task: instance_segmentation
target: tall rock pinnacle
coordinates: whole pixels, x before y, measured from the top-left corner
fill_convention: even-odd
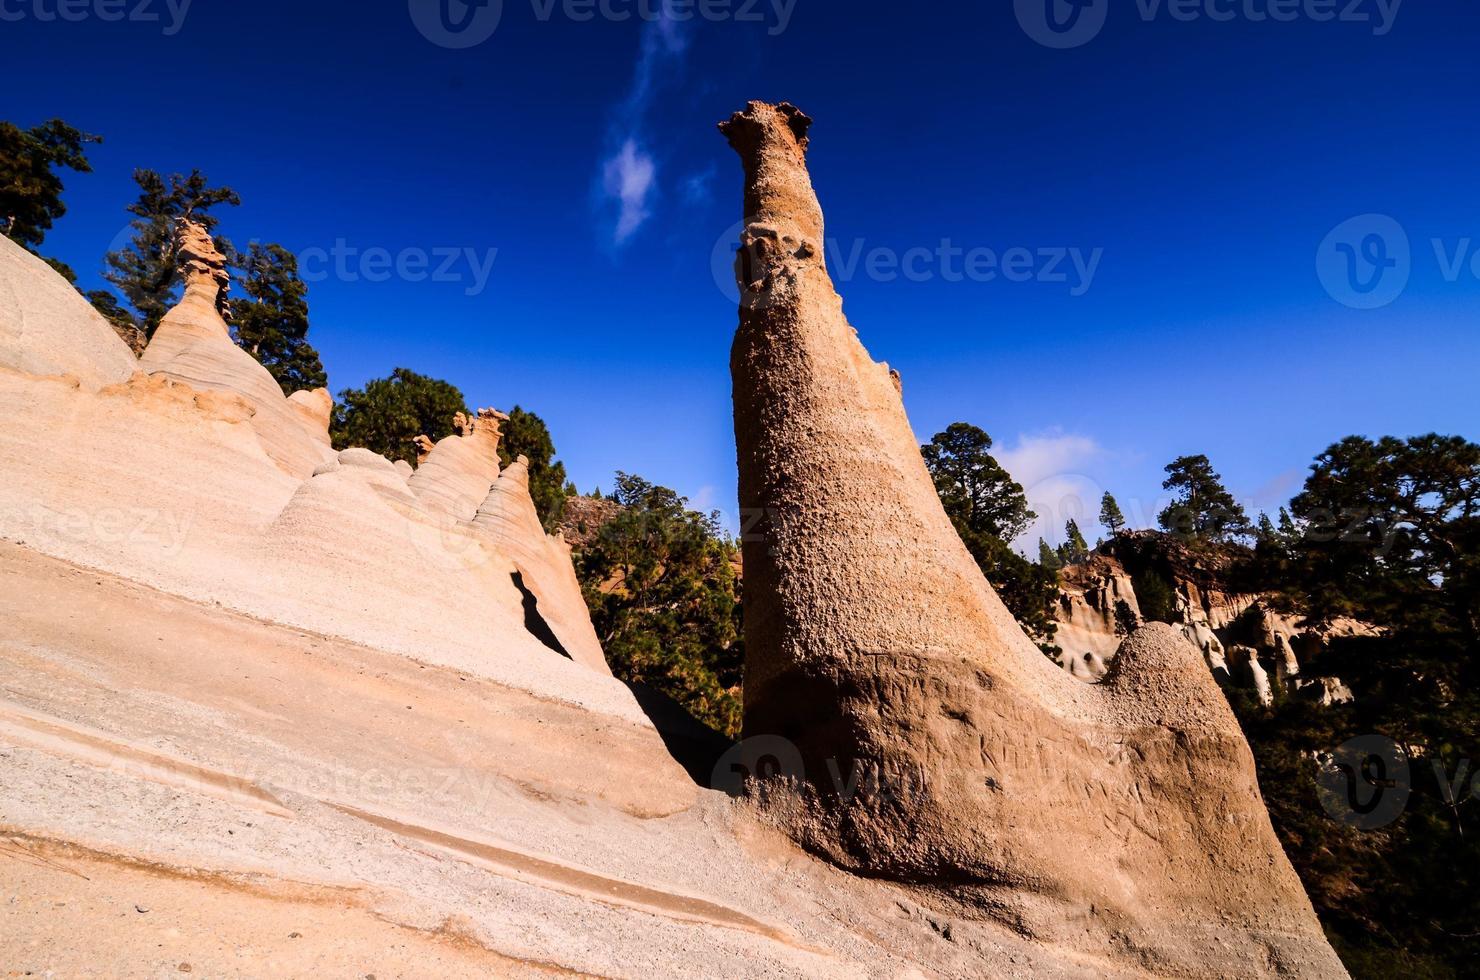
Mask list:
[[[177,230],[177,263],[185,284],[185,301],[208,302],[224,316],[227,310],[226,297],[230,287],[230,278],[225,257],[218,249],[211,235],[203,225],[188,219],[182,219]]]
[[[720,126],[745,165],[745,216],[736,270],[742,297],[732,365],[746,576],[746,737],[777,736],[796,746],[798,767],[752,784],[770,819],[805,847],[848,869],[926,891],[966,915],[999,921],[1020,933],[1070,946],[1116,967],[1201,976],[1294,974],[1345,976],[1269,823],[1243,733],[1199,655],[1168,627],[1150,626],[1128,641],[1103,685],[1090,687],[1071,679],[1038,651],[993,592],[945,516],[905,413],[896,375],[870,357],[846,319],[825,264],[822,213],[805,167],[810,120],[794,106],[753,102]]]

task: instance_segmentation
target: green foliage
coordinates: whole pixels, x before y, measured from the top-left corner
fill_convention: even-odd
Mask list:
[[[537,415],[516,405],[509,414],[509,418],[501,426],[502,436],[499,453],[503,465],[507,466],[520,456],[526,457],[529,463],[529,489],[537,511],[547,531],[553,531],[559,524],[563,515],[566,498],[574,494],[567,490],[567,479],[564,464],[555,459],[555,447],[546,423]]]
[[[1100,522],[1111,534],[1113,538],[1118,537],[1127,526],[1127,522],[1117,502],[1111,493],[1107,492],[1102,496],[1102,504],[1099,517]]]
[[[199,170],[186,177],[175,173],[167,181],[153,170],[135,170],[134,178],[141,190],[140,197],[127,210],[134,215],[132,241],[124,248],[106,255],[104,278],[118,288],[137,316],[138,324],[150,338],[167,311],[178,301],[179,276],[176,235],[177,222],[189,218],[211,231],[219,220],[208,212],[219,205],[240,205],[240,198],[229,188],[211,188]],[[219,238],[216,243],[224,255],[231,254],[230,244]]]
[[[93,290],[84,294],[94,309],[116,328],[122,327],[129,328],[135,328],[135,322],[131,314],[120,306],[115,295],[105,290]]]
[[[1132,584],[1144,621],[1149,622],[1176,623],[1180,620],[1177,607],[1177,597],[1174,587],[1165,577],[1153,570],[1147,569],[1133,576]]]
[[[1287,604],[1318,627],[1349,616],[1380,628],[1377,634],[1336,638],[1317,656],[1304,659],[1302,675],[1339,677],[1354,691],[1355,703],[1322,708],[1290,696],[1266,711],[1236,690],[1229,696],[1249,736],[1274,824],[1344,962],[1355,977],[1453,977],[1473,975],[1472,946],[1480,929],[1480,845],[1471,780],[1480,757],[1480,601],[1475,561],[1480,551],[1480,447],[1461,438],[1430,435],[1410,439],[1349,437],[1316,458],[1303,490],[1275,521],[1261,521],[1253,555],[1241,572],[1246,581],[1281,590]],[[1362,831],[1330,818],[1316,802],[1316,755],[1369,732],[1385,735],[1407,749],[1414,792],[1401,818],[1388,827]]]
[[[1075,564],[1084,562],[1089,557],[1089,547],[1075,519],[1069,519],[1066,524],[1065,531],[1065,542],[1058,551],[1059,558],[1063,564]]]
[[[42,261],[64,278],[67,282],[75,287],[77,280],[77,274],[70,266],[58,259],[46,257],[42,257]]]
[[[364,388],[341,391],[331,425],[331,437],[334,448],[338,450],[354,447],[367,448],[392,460],[404,460],[416,466],[417,452],[414,442],[417,436],[428,435],[434,442],[453,434],[454,417],[459,413],[471,414],[459,389],[446,382],[424,376],[403,368],[396,368],[389,377],[370,381]]]
[[[1480,446],[1460,438],[1429,435],[1410,439],[1349,437],[1318,456],[1303,490],[1290,504],[1301,532],[1290,550],[1296,589],[1310,597],[1312,618],[1321,623],[1338,616],[1348,616],[1417,635],[1458,635],[1480,641]]]
[[[40,245],[56,220],[67,212],[61,197],[63,185],[56,171],[63,168],[82,173],[92,172],[86,156],[86,143],[102,143],[101,138],[83,133],[57,118],[28,130],[23,130],[9,122],[0,122],[0,228],[7,237],[30,249]]]
[[[1063,566],[1056,551],[1048,545],[1044,539],[1038,538],[1038,564],[1046,569],[1057,571]]]
[[[1178,498],[1159,515],[1159,523],[1165,530],[1186,538],[1207,541],[1226,542],[1249,533],[1249,523],[1245,512],[1224,486],[1205,455],[1179,457],[1165,468],[1168,476],[1162,488],[1176,492]]]
[[[948,513],[974,533],[991,536],[1010,542],[1020,536],[1037,516],[1028,509],[1024,490],[989,453],[993,443],[991,437],[978,427],[958,421],[934,436],[929,444],[922,447],[922,454]]]
[[[234,255],[238,288],[243,297],[232,299],[228,321],[235,342],[263,364],[281,387],[285,395],[327,386],[327,377],[317,351],[308,343],[309,315],[306,286],[299,275],[296,256],[280,245],[252,243],[248,253]]]
[[[982,429],[959,421],[936,435],[921,451],[944,507],[964,544],[1015,618],[1048,654],[1058,652],[1052,641],[1058,628],[1053,615],[1059,594],[1057,568],[1031,562],[1011,550],[1010,542],[1022,534],[1037,516],[1029,509],[1023,489],[989,453],[993,441]]]
[[[729,737],[740,733],[743,654],[739,584],[734,568],[738,549],[721,533],[717,514],[704,515],[688,509],[688,501],[671,490],[621,472],[612,498],[623,507],[578,557],[578,570],[592,619],[616,677],[654,687],[684,706],[695,718]]]

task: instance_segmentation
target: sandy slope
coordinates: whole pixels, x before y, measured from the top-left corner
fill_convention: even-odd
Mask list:
[[[1116,975],[1096,963],[1054,956],[998,929],[948,920],[919,906],[901,891],[852,879],[792,850],[728,796],[697,787],[670,758],[655,730],[457,672],[190,602],[6,544],[0,546],[0,914],[0,963],[7,968],[62,975],[161,976],[186,963],[206,975],[471,976],[557,969],[608,976],[819,976],[1004,975]]]

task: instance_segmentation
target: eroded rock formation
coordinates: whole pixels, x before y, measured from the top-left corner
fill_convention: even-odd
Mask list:
[[[1081,685],[1052,665],[1016,625],[955,534],[938,500],[889,368],[871,359],[844,315],[824,262],[823,216],[805,166],[810,120],[794,106],[754,102],[720,126],[745,167],[745,218],[736,270],[743,298],[732,358],[741,509],[767,518],[746,541],[746,736],[794,744],[800,771],[776,773],[752,786],[773,821],[806,848],[852,871],[922,889],[968,913],[1124,966],[1195,976],[1344,975],[1269,824],[1247,745],[1227,704],[1192,647],[1168,626],[1147,626],[1126,643],[1102,685]]]
[[[205,229],[190,221],[181,221],[177,240],[185,288],[183,300],[166,314],[137,365],[146,374],[180,382],[195,389],[220,391],[243,397],[254,411],[250,424],[269,457],[288,474],[304,479],[331,454],[327,425],[320,427],[303,410],[304,402],[291,403],[266,368],[234,343],[222,313],[229,280],[224,261]]]
[[[141,359],[135,359],[104,319],[47,266],[0,240],[0,451],[13,461],[0,485],[0,534],[47,554],[127,576],[178,595],[217,603],[256,616],[483,673],[639,716],[631,696],[605,687],[610,674],[581,602],[568,552],[535,522],[505,523],[495,535],[472,521],[499,479],[497,411],[454,419],[458,432],[433,448],[417,473],[364,449],[332,450],[328,430],[333,401],[325,389],[286,396],[265,368],[233,342],[220,310],[229,282],[224,260],[203,227],[182,221],[178,240],[185,295],[165,316]],[[531,606],[556,630],[577,670],[529,628],[539,621]],[[511,510],[520,513],[517,478],[507,484]]]
[[[548,626],[557,651],[598,672],[610,673],[572,564],[571,549],[560,535],[546,536],[529,491],[528,459],[522,455],[499,475],[477,512],[473,524],[489,537],[499,551],[515,563],[518,587],[525,592],[526,626],[537,631],[541,623]]]
[[[1136,582],[1145,574],[1160,578],[1173,593],[1172,623],[1202,655],[1213,677],[1249,690],[1266,706],[1273,703],[1276,689],[1299,693],[1325,703],[1353,696],[1338,677],[1308,678],[1301,662],[1320,657],[1334,638],[1371,632],[1370,628],[1351,620],[1338,620],[1320,632],[1303,625],[1301,617],[1288,611],[1288,600],[1277,596],[1242,593],[1228,585],[1233,559],[1226,548],[1195,553],[1171,536],[1153,531],[1126,532],[1088,557],[1061,569],[1056,641],[1061,650],[1059,662],[1074,678],[1097,684],[1107,672],[1094,665],[1112,663],[1122,640],[1114,608],[1122,601],[1134,622],[1143,618]]]
[[[500,423],[507,420],[507,415],[492,409],[481,409],[471,418],[459,413],[454,420],[454,433],[427,449],[424,442],[416,443],[421,454],[418,467],[408,482],[412,489],[429,509],[457,521],[471,521],[499,475],[498,445],[501,439]]]

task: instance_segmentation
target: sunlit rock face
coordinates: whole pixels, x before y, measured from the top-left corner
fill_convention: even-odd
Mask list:
[[[1247,743],[1199,653],[1169,625],[1146,626],[1124,645],[1101,685],[1085,685],[1050,663],[1016,625],[952,529],[921,458],[895,374],[870,357],[845,317],[824,262],[823,218],[805,166],[811,120],[793,106],[754,102],[720,126],[745,167],[745,218],[736,270],[743,302],[732,357],[741,508],[764,517],[746,541],[746,736],[795,746],[794,764],[750,784],[773,821],[802,845],[849,870],[921,889],[969,914],[1006,923],[1019,933],[1153,971],[1200,976],[1345,975],[1269,825]]]

